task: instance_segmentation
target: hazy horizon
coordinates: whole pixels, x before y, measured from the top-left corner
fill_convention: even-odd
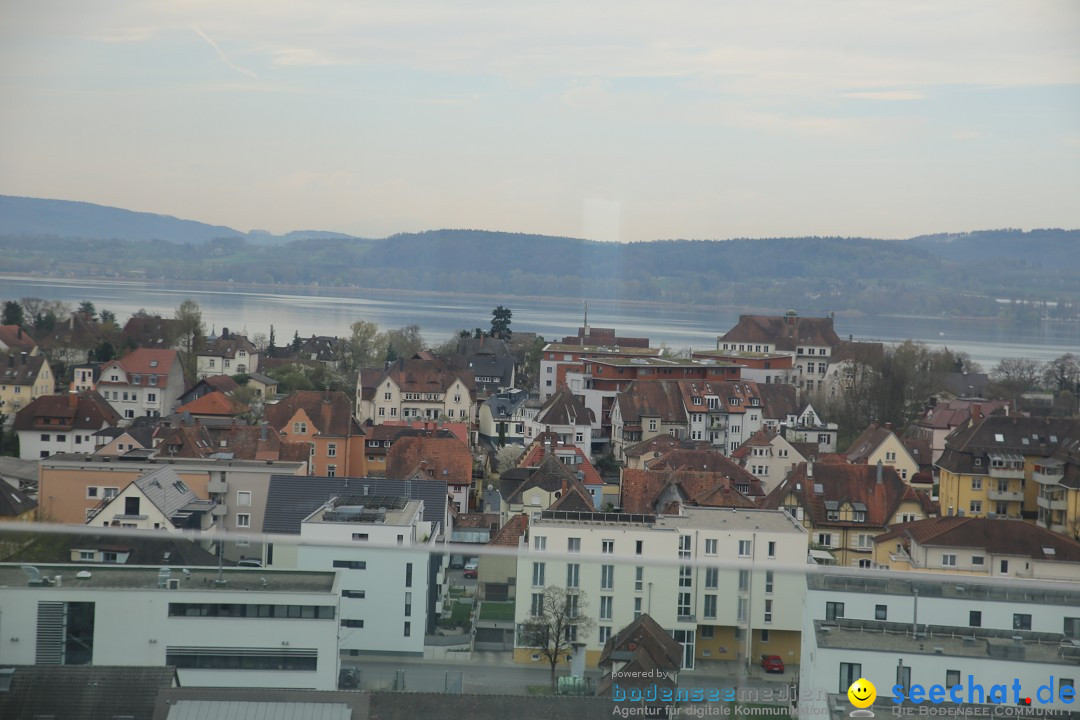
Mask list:
[[[822,235],[890,238],[994,228],[1080,228],[1080,4],[1067,0],[932,2],[637,2],[535,5],[477,2],[453,6],[426,0],[404,6],[340,0],[217,3],[201,0],[162,2],[48,0],[0,5],[0,131],[6,139],[0,193],[94,203],[251,231],[323,230],[365,237],[447,228],[472,228],[617,241]]]

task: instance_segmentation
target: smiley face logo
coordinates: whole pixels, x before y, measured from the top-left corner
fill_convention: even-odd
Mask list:
[[[866,708],[872,705],[876,698],[876,688],[872,683],[864,678],[859,678],[848,689],[848,697],[850,702],[857,708]]]

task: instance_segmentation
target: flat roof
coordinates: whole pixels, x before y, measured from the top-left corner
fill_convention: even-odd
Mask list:
[[[660,517],[657,522],[657,527],[733,530],[758,530],[766,532],[786,532],[804,535],[808,532],[791,517],[789,513],[783,510],[721,508],[706,507],[683,507],[681,516],[668,516]]]
[[[658,356],[663,353],[663,348],[653,348],[610,346],[582,345],[570,345],[559,343],[550,343],[544,347],[544,351],[588,353],[598,353],[616,355]]]
[[[602,357],[588,359],[589,362],[602,365],[623,366],[663,367],[743,367],[735,363],[728,363],[706,359],[677,359],[658,357]]]
[[[808,590],[814,591],[863,593],[912,597],[917,589],[921,597],[937,597],[961,600],[1004,602],[1020,605],[1033,604],[1080,606],[1080,588],[1074,583],[1048,581],[1038,585],[1026,584],[1022,585],[1010,579],[996,581],[987,579],[979,581],[968,580],[973,576],[903,572],[906,577],[875,576],[873,571],[859,570],[856,575],[831,571],[807,575]]]
[[[217,458],[179,458],[162,455],[150,458],[127,458],[121,456],[94,455],[74,453],[60,453],[40,460],[42,468],[58,465],[107,465],[112,467],[141,469],[155,465],[180,465],[207,466],[244,469],[255,469],[264,468],[271,469],[278,474],[284,469],[301,467],[304,463],[300,461],[246,460],[228,460]]]
[[[842,619],[836,621],[814,620],[814,626],[818,647],[826,648],[944,656],[1058,664],[1080,664],[1080,646],[1062,646],[1060,635],[1022,631],[928,625],[920,630],[918,637],[913,636],[911,624],[881,621],[862,621]]]
[[[711,350],[696,350],[692,351],[692,356],[696,357],[700,356],[709,357],[730,357],[754,359],[791,359],[791,355],[779,352],[757,352],[722,350]]]
[[[169,577],[180,581],[179,590],[212,591],[308,592],[329,593],[333,591],[336,574],[331,571],[322,572],[279,570],[260,568],[225,568],[223,574],[226,584],[216,585],[218,570],[214,568],[188,568],[188,574],[178,567],[173,567]],[[110,567],[94,564],[70,564],[60,565],[38,564],[33,566],[45,577],[52,579],[57,575],[61,576],[61,587],[41,587],[42,591],[56,589],[158,589],[160,567]],[[0,564],[0,588],[29,588],[29,578],[21,569],[23,564]],[[90,578],[77,578],[78,572],[90,572]]]
[[[416,523],[423,506],[422,501],[390,496],[361,496],[347,497],[343,496],[335,498],[305,518],[303,522],[333,525],[350,525],[409,527]]]

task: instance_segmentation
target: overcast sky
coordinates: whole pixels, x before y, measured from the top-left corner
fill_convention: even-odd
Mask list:
[[[521,231],[616,240],[827,234],[905,237],[922,233],[1005,227],[1080,227],[1080,1],[908,0],[861,2],[850,0],[487,1],[224,0],[0,0],[0,193],[87,201],[249,229],[326,229],[368,236],[445,227]]]

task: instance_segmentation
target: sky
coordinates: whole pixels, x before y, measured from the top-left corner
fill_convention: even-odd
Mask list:
[[[627,242],[657,239],[836,235],[893,238],[991,228],[1080,227],[1080,3],[1075,0],[845,0],[491,1],[241,0],[0,0],[0,194],[79,200],[251,230],[331,230],[369,237],[447,227],[527,232]]]

